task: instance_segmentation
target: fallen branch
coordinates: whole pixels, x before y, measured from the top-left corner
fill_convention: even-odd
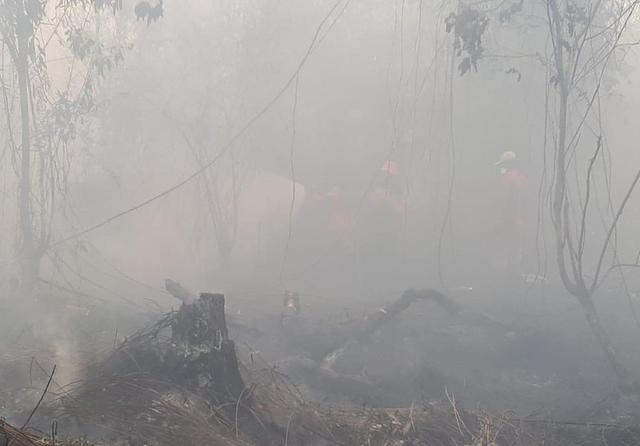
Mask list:
[[[37,403],[26,420],[21,429],[24,430],[28,425],[37,411],[41,404],[44,398],[47,393],[54,376],[56,369],[56,365],[54,365],[52,371],[50,375],[47,383]]]
[[[447,311],[451,315],[458,313],[461,309],[459,305],[445,295],[434,289],[426,289],[420,290],[408,289],[395,301],[388,305],[379,309],[367,317],[363,325],[352,335],[335,343],[328,352],[325,353],[320,361],[323,366],[332,368],[335,363],[344,353],[348,346],[366,341],[371,335],[377,331],[384,325],[408,308],[415,302],[419,300],[428,300],[436,303]]]

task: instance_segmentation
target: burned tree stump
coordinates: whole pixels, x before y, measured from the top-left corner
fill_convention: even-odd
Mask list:
[[[69,416],[76,422],[103,425],[126,438],[127,444],[186,445],[204,444],[241,445],[248,444],[239,439],[237,430],[234,439],[225,437],[234,419],[236,427],[248,417],[246,407],[252,403],[250,392],[246,392],[235,351],[234,342],[229,339],[225,317],[225,297],[220,294],[204,293],[188,302],[184,302],[178,311],[167,314],[160,320],[124,341],[104,360],[93,364],[87,371],[85,379],[78,382],[60,401],[60,415]],[[3,438],[0,428],[0,446]]]
[[[199,299],[190,304],[183,304],[171,323],[171,343],[167,353],[167,360],[173,371],[173,378],[181,385],[193,389],[215,401],[220,402],[236,399],[245,387],[239,372],[234,342],[228,338],[228,334],[225,317],[225,297],[220,294],[202,293]]]
[[[105,360],[91,367],[88,374],[93,379],[104,377],[142,376],[177,385],[202,397],[215,405],[235,402],[245,387],[239,371],[234,342],[229,339],[225,316],[225,297],[221,294],[202,293],[199,299],[192,299],[190,303],[184,303],[177,312],[170,314],[150,328],[139,333],[124,342]]]
[[[228,337],[224,308],[225,308],[225,300],[224,295],[220,294],[201,293],[200,299],[188,304],[183,305],[178,312],[171,325],[172,333],[172,342],[175,344],[187,344],[193,346],[207,344],[211,344],[214,348],[219,350],[224,342]]]

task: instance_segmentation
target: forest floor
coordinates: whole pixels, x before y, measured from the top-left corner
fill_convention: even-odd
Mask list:
[[[301,294],[298,314],[283,307],[281,296],[271,300],[233,296],[227,299],[228,335],[237,356],[245,390],[227,400],[214,402],[202,392],[206,384],[188,384],[157,373],[158,367],[140,365],[167,343],[167,335],[150,328],[132,336],[141,327],[157,327],[160,320],[167,331],[172,316],[87,306],[63,297],[42,320],[34,316],[34,325],[6,332],[0,345],[0,415],[4,420],[0,432],[13,444],[63,444],[64,438],[84,438],[100,444],[304,444],[375,445],[426,444],[483,446],[496,445],[640,445],[640,397],[619,392],[601,354],[591,341],[574,306],[568,300],[565,309],[547,313],[539,295],[496,296],[491,290],[476,291],[454,297],[461,311],[451,312],[431,301],[416,301],[365,337],[356,335],[364,324],[386,311],[396,299],[333,301]],[[126,367],[112,374],[95,373],[106,368],[133,343],[143,348],[132,356],[137,368]],[[487,294],[492,294],[492,306],[481,304]],[[3,313],[10,319],[11,307]]]

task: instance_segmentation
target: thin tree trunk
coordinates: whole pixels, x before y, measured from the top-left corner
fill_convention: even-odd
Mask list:
[[[556,158],[556,182],[553,207],[554,225],[556,236],[556,249],[557,261],[561,278],[565,287],[572,295],[576,297],[582,308],[590,329],[604,353],[608,363],[614,374],[619,388],[623,388],[627,383],[627,375],[623,367],[618,361],[612,344],[609,337],[602,324],[593,301],[592,296],[585,286],[584,279],[574,268],[572,280],[567,269],[567,259],[565,250],[569,248],[568,244],[570,235],[568,230],[569,220],[565,214],[567,197],[566,184],[566,142],[568,87],[564,84],[560,89],[560,102],[558,130],[558,142]],[[572,256],[571,251],[567,255]],[[574,261],[571,257],[569,261]]]
[[[591,296],[585,293],[583,296],[576,296],[582,307],[589,326],[599,345],[605,354],[607,360],[616,377],[619,388],[624,388],[628,383],[628,376],[623,366],[619,363],[612,343],[602,324]]]
[[[571,85],[567,74],[571,66],[565,58],[563,47],[562,16],[555,0],[550,0],[550,23],[554,44],[554,60],[557,72],[557,78],[559,91],[558,128],[558,135],[555,158],[555,182],[552,209],[553,225],[556,238],[556,257],[561,279],[568,292],[576,297],[583,310],[590,329],[604,353],[608,363],[614,374],[619,388],[624,388],[627,376],[622,366],[618,361],[610,339],[603,326],[592,299],[592,295],[586,287],[584,278],[576,267],[576,260],[571,250],[570,222],[567,212],[566,155],[567,149],[566,142],[568,115],[568,102]],[[571,266],[571,276],[567,267],[567,261]]]
[[[20,1],[16,4],[17,27],[16,31],[18,44],[17,49],[17,69],[20,99],[21,125],[21,162],[18,201],[21,242],[19,249],[19,255],[21,271],[21,290],[26,293],[31,293],[38,274],[39,261],[36,256],[31,199],[31,142],[29,112],[29,71],[27,31],[30,27],[24,6],[24,2]]]

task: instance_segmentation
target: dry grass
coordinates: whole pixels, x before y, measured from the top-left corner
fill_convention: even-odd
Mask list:
[[[84,426],[94,426],[110,433],[112,437],[148,445],[201,445],[205,444],[229,446],[268,445],[312,445],[317,444],[381,446],[420,445],[453,446],[610,446],[628,446],[640,444],[640,432],[619,426],[540,422],[517,419],[508,414],[495,415],[482,412],[469,412],[460,408],[453,395],[447,393],[448,401],[442,406],[419,406],[397,409],[371,409],[352,407],[333,407],[306,401],[301,393],[283,374],[254,355],[241,367],[247,386],[239,397],[216,405],[193,389],[179,388],[169,377],[154,375],[154,367],[168,341],[162,332],[172,324],[170,315],[149,329],[140,332],[121,345],[104,360],[90,367],[85,379],[66,388],[53,407],[55,416],[61,419],[72,419]],[[20,431],[4,423],[0,427],[0,446],[3,434],[12,446],[29,446],[51,442],[46,435],[41,437]]]

